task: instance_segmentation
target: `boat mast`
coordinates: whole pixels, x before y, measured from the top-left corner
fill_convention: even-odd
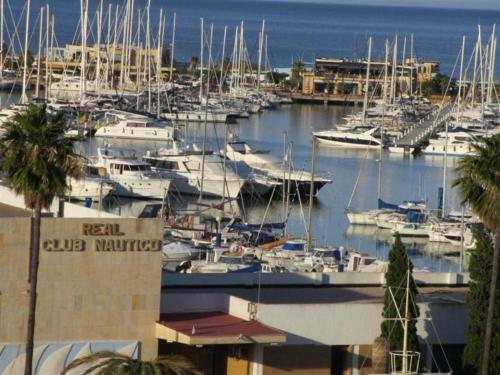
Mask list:
[[[35,95],[38,99],[39,95],[40,83],[41,58],[42,38],[43,30],[44,12],[44,8],[43,6],[40,10],[39,34],[38,46],[37,67],[37,75],[36,84]],[[0,50],[0,55],[3,54]],[[3,8],[3,4],[0,5]],[[3,9],[2,10],[3,13]]]
[[[488,77],[487,103],[490,104],[492,103],[492,95],[494,83],[494,67],[495,63],[496,43],[496,36],[495,32],[496,28],[496,24],[494,24],[492,30],[490,41],[490,54],[488,68],[489,66]]]
[[[258,61],[257,82],[257,95],[259,95],[260,91],[260,79],[261,71],[262,59],[264,43],[265,27],[265,19],[263,19],[262,22],[262,26],[261,31],[259,35],[259,44]]]
[[[461,58],[459,78],[458,87],[457,108],[457,121],[459,125],[460,123],[461,111],[461,96],[462,94],[463,76],[464,52],[465,46],[465,38],[466,40],[465,34],[462,39]]]
[[[413,96],[413,69],[415,65],[413,59],[414,38],[413,32],[410,36],[410,96]]]
[[[151,42],[150,19],[150,10],[151,0],[148,0],[147,5],[147,12],[146,16],[147,20],[146,31],[146,46],[147,66],[147,70],[148,90],[148,112],[151,113],[152,100],[151,79]]]
[[[176,14],[174,11],[173,20],[172,40],[171,44],[170,63],[169,81],[172,82],[173,78],[173,72],[174,58],[175,44],[176,24]]]
[[[480,79],[480,85],[481,89],[480,91],[481,99],[481,119],[483,122],[484,118],[484,80],[483,59],[483,54],[481,32],[481,27],[482,26],[478,25],[479,38],[478,42],[479,52],[479,57]]]
[[[83,6],[82,34],[82,51],[81,74],[81,80],[80,84],[81,92],[81,99],[83,102],[86,92],[86,73],[87,51],[87,40],[88,10],[88,0],[82,0]]]
[[[4,44],[4,36],[3,38],[4,30],[4,0],[0,0],[0,72],[3,72],[4,62],[3,56]]]
[[[406,49],[407,40],[406,35],[403,40],[403,46],[402,57],[402,61],[400,79],[401,85],[400,96],[402,96],[403,90],[402,91],[402,86],[404,78],[405,65]]]
[[[474,108],[475,104],[476,88],[477,80],[477,73],[478,53],[478,41],[476,41],[474,51],[474,63],[473,74],[471,92],[471,105],[472,109]]]
[[[383,90],[382,113],[382,120],[380,129],[381,139],[379,151],[379,162],[378,179],[377,202],[377,206],[381,198],[382,164],[383,151],[384,123],[385,119],[386,99],[387,82],[388,74],[388,68],[389,46],[389,42],[390,41],[386,40],[385,45],[385,49],[384,72]]]
[[[366,120],[366,114],[368,102],[369,83],[370,75],[371,54],[372,44],[372,37],[368,37],[368,50],[367,65],[366,74],[365,89],[363,105],[362,118],[363,124]]]
[[[100,0],[100,8],[97,12],[97,41],[96,60],[97,58],[96,64],[95,84],[96,86],[98,99],[99,98],[101,93],[100,91],[101,83],[100,85],[101,73],[100,71],[101,67],[101,60],[100,56],[101,44],[102,19],[103,7],[103,0]]]
[[[395,37],[394,44],[392,67],[391,78],[391,82],[390,103],[394,104],[396,100],[395,96],[396,94],[396,83],[397,61],[397,50],[398,40],[398,36],[396,33]]]
[[[23,81],[21,101],[22,104],[27,104],[28,100],[26,92],[28,77],[27,75],[28,71],[28,56],[29,30],[30,12],[30,8],[31,0],[27,0],[26,22],[25,37],[24,45],[23,72]]]
[[[447,162],[448,150],[449,138],[448,134],[449,128],[449,122],[445,120],[445,140],[443,166],[443,193],[441,213],[441,217],[446,217],[447,189]],[[459,83],[458,89],[457,108],[457,120],[460,121],[460,102],[462,82],[463,66],[464,55],[465,43],[465,36],[463,36],[462,42],[461,55],[461,59]]]
[[[220,67],[220,71],[219,90],[219,94],[222,98],[222,93],[224,77],[224,64],[225,54],[226,42],[227,30],[227,26],[224,26],[223,38],[222,51]]]
[[[408,260],[408,266],[406,282],[406,291],[405,308],[404,323],[403,342],[402,365],[402,374],[409,374],[408,361],[408,337],[409,319],[410,321],[409,312],[409,303],[410,271],[410,266]]]
[[[202,16],[200,19],[201,26],[200,27],[200,88],[199,97],[200,103],[202,103],[203,93],[203,65],[204,45],[204,19]]]
[[[128,21],[130,9],[130,0],[127,0],[127,2],[125,12],[125,16],[123,24],[122,33],[122,43],[120,63],[120,86],[123,87],[124,79],[125,60],[126,52],[127,35]],[[118,10],[118,4],[117,6],[117,12]],[[115,27],[115,31],[116,33],[116,29]]]
[[[106,48],[106,60],[105,81],[105,87],[109,89],[109,78],[110,56],[110,40],[111,20],[112,8],[112,4],[110,3],[108,8],[107,23],[107,27]]]
[[[202,148],[202,159],[201,172],[200,191],[199,200],[201,201],[203,194],[204,183],[205,165],[206,149],[206,145],[208,114],[209,90],[209,85],[207,81],[206,98],[205,111],[204,128],[204,132]],[[213,29],[213,24],[211,24],[210,31],[209,44],[208,49],[209,47],[209,54],[207,67],[208,75],[208,82],[210,79],[211,59],[212,51]]]
[[[244,37],[244,24],[242,20],[240,30],[240,35],[239,44],[240,42],[239,51],[238,72],[238,86],[241,90],[244,84],[244,64],[245,54],[244,50],[245,46]]]
[[[314,186],[315,170],[316,148],[316,138],[312,136],[312,145],[311,168],[311,177],[309,193],[309,199],[308,218],[307,241],[307,252],[312,253],[313,248],[312,239],[312,216],[314,196]]]
[[[131,0],[131,4],[130,17],[128,21],[129,23],[127,39],[127,52],[126,56],[125,75],[126,80],[127,78],[127,83],[130,82],[131,57],[133,44],[132,37],[133,30],[134,14],[134,0]],[[124,87],[123,90],[125,89]]]
[[[235,33],[234,40],[232,57],[231,66],[230,88],[230,92],[234,93],[236,76],[235,78],[235,76],[236,64],[238,52],[238,47],[237,49],[238,44],[239,28],[239,26],[235,26]]]
[[[46,32],[45,39],[46,37],[45,44],[45,96],[46,102],[48,102],[50,94],[49,73],[49,37],[51,34],[50,11],[50,8],[48,3],[46,6]]]
[[[162,57],[162,53],[163,19],[163,10],[161,7],[160,11],[157,46],[157,55],[158,53],[157,60],[157,118],[160,119],[161,109],[161,92],[160,88],[161,80]]]

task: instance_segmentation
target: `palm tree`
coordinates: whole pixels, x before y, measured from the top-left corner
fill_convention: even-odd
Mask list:
[[[64,375],[70,370],[83,366],[81,375],[91,374],[96,375],[114,374],[119,375],[125,374],[130,375],[201,375],[201,373],[194,367],[192,363],[180,356],[172,355],[161,357],[153,361],[143,361],[139,359],[134,359],[128,356],[109,351],[100,351],[75,360],[64,369],[62,375]]]
[[[81,174],[80,158],[74,153],[74,141],[64,137],[64,125],[62,114],[57,115],[49,120],[45,106],[30,105],[25,113],[18,113],[12,120],[3,125],[4,132],[0,138],[0,169],[9,185],[16,193],[23,195],[26,207],[32,208],[29,273],[29,307],[27,328],[25,374],[32,374],[32,366],[37,290],[37,279],[39,259],[41,214],[42,209],[49,208],[55,196],[63,196],[67,187],[67,176],[74,178],[79,178]]]
[[[492,334],[492,330],[495,307],[495,297],[498,278],[500,243],[500,133],[473,145],[475,155],[466,156],[460,160],[457,170],[459,177],[454,181],[453,186],[458,186],[462,196],[462,204],[468,203],[472,209],[481,219],[487,228],[493,232],[495,237],[495,242],[493,254],[492,267],[484,341],[484,348],[481,372],[484,375],[488,374],[488,368]]]

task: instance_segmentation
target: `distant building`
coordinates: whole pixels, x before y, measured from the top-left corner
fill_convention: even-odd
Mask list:
[[[313,70],[302,72],[302,89],[301,93],[304,95],[323,95],[360,96],[364,95],[366,80],[367,61],[363,59],[352,60],[348,59],[328,58],[322,57],[316,58]],[[425,62],[412,64],[411,59],[406,59],[405,64],[396,66],[395,69],[396,95],[402,93],[406,94],[417,89],[417,82],[430,79],[434,73],[438,71],[439,63],[435,62]],[[383,93],[384,73],[384,61],[371,61],[370,66],[369,93],[379,96]],[[393,66],[389,62],[387,76],[387,93],[390,88],[393,75]]]

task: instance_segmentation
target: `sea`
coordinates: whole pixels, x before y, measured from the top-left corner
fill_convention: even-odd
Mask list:
[[[266,20],[269,64],[276,68],[288,68],[295,60],[311,64],[319,56],[361,58],[366,56],[366,43],[368,35],[374,38],[374,57],[382,59],[384,40],[398,35],[400,42],[407,38],[406,55],[410,55],[410,34],[414,38],[413,52],[418,58],[441,61],[441,72],[452,75],[457,71],[456,63],[460,48],[462,35],[466,35],[466,63],[470,64],[472,47],[477,37],[478,25],[482,27],[483,40],[488,39],[493,24],[500,22],[500,3],[498,10],[471,10],[317,4],[312,2],[228,0],[151,0],[151,20],[153,27],[157,26],[160,6],[167,12],[167,41],[171,35],[173,12],[177,18],[175,60],[186,61],[199,54],[200,20],[203,16],[207,32],[210,24],[214,25],[214,56],[220,56],[223,28],[228,25],[228,45],[231,46],[235,27],[243,22],[249,56],[256,57],[262,19]],[[449,157],[445,166],[442,156],[405,157],[384,152],[381,159],[377,152],[319,147],[317,158],[317,172],[334,180],[320,191],[313,207],[313,235],[316,245],[349,247],[386,260],[392,241],[392,233],[371,227],[349,225],[344,212],[346,208],[369,209],[376,207],[379,166],[381,171],[381,195],[384,200],[395,203],[410,199],[426,200],[430,208],[437,208],[438,187],[443,186],[443,177],[446,172],[447,210],[462,210],[458,192],[450,187],[459,158]],[[293,104],[261,113],[228,125],[230,132],[248,141],[256,148],[269,150],[276,156],[282,157],[284,136],[293,144],[293,161],[295,168],[311,168],[311,131],[330,129],[346,115],[360,109],[355,107]],[[459,249],[418,239],[406,239],[404,243],[416,267],[432,271],[457,271],[466,268],[466,261],[460,262]],[[79,0],[49,0],[54,16],[58,47],[78,40]],[[282,201],[270,203],[261,199],[233,208],[251,223],[283,220]],[[118,147],[134,148],[140,153],[163,146],[154,142],[126,141],[94,139],[80,145],[80,149],[91,155],[106,142]],[[289,233],[302,238],[306,233],[307,203],[296,200],[292,205],[288,226]],[[113,212],[137,215],[148,202],[121,199],[109,203],[106,208]],[[209,147],[214,150],[221,149],[224,126],[210,124],[208,131]],[[13,8],[6,25],[17,23],[23,13],[24,1],[5,0]],[[189,141],[201,143],[202,125],[191,124],[186,128],[186,136]],[[32,27],[36,28],[38,10],[46,1],[32,0]],[[178,208],[192,207],[192,199],[172,197],[172,205]],[[17,96],[3,93],[0,97],[2,105],[17,100]],[[100,1],[90,0],[91,24],[95,27],[94,12]],[[111,4],[113,13],[118,3],[122,9],[125,1],[104,1],[104,10]],[[37,33],[30,35],[30,49],[36,51]],[[135,0],[136,9],[145,7],[146,0]],[[496,67],[496,77],[500,76],[500,62]],[[18,50],[22,42],[15,44]]]
[[[263,18],[266,22],[265,32],[268,36],[268,65],[275,68],[289,68],[293,62],[300,61],[311,67],[316,57],[363,58],[367,56],[367,37],[373,37],[372,57],[383,61],[385,39],[392,40],[398,34],[399,57],[403,54],[404,40],[406,36],[406,57],[410,56],[410,39],[413,34],[413,55],[422,60],[441,61],[441,72],[458,76],[457,62],[463,36],[466,36],[466,63],[470,64],[470,58],[478,33],[478,25],[482,25],[482,40],[487,40],[495,23],[500,23],[500,1],[494,10],[449,9],[327,4],[311,1],[233,0],[151,0],[151,26],[157,30],[160,8],[165,11],[167,23],[165,41],[171,42],[173,14],[176,13],[176,33],[175,58],[179,61],[189,61],[191,57],[200,55],[200,18],[204,19],[207,36],[212,23],[214,28],[213,57],[219,57],[222,52],[222,42],[224,27],[228,27],[226,52],[231,50],[236,26],[243,24],[249,56],[255,61],[258,51],[258,38]],[[30,44],[31,50],[36,53],[38,40],[37,25],[40,7],[48,3],[55,18],[55,30],[57,37],[57,46],[61,47],[70,42],[80,40],[79,28],[80,0],[32,0]],[[107,17],[110,3],[112,4],[111,21],[111,30],[114,30],[116,4],[121,12],[124,8],[125,0],[104,0],[103,36],[107,35]],[[12,10],[6,20],[7,26],[19,23],[25,4],[23,0],[5,0]],[[96,20],[95,13],[100,4],[100,0],[89,0],[89,19],[92,26],[88,42],[96,41]],[[146,22],[144,11],[148,0],[135,0],[135,14],[140,8],[144,26]],[[24,23],[20,22],[19,31],[15,48],[19,49],[23,45]],[[496,63],[496,76],[500,74],[500,63]],[[497,62],[500,55],[500,48],[497,48]]]

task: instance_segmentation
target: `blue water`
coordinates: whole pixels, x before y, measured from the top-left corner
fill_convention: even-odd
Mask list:
[[[188,61],[191,56],[199,56],[200,17],[204,17],[206,26],[213,21],[215,30],[214,41],[214,56],[220,53],[224,25],[228,25],[230,51],[235,27],[244,20],[249,55],[255,57],[257,53],[257,40],[262,18],[266,18],[269,41],[269,56],[273,67],[289,67],[293,61],[300,60],[311,62],[318,56],[347,57],[365,57],[367,36],[374,37],[373,56],[382,60],[384,51],[384,40],[398,33],[400,37],[400,57],[402,50],[402,39],[407,36],[407,57],[410,49],[409,36],[414,33],[414,53],[420,58],[441,61],[441,71],[451,74],[460,49],[462,35],[466,36],[467,53],[470,54],[477,36],[477,24],[481,24],[483,28],[483,40],[487,39],[494,23],[500,24],[500,1],[497,10],[472,10],[343,5],[274,1],[226,0],[152,0],[152,26],[156,28],[160,6],[166,10],[168,26],[166,40],[170,41],[173,12],[177,12],[176,60]],[[80,13],[78,0],[48,0],[55,15],[57,40],[60,47],[74,39]],[[9,0],[13,7],[14,19],[18,18],[24,4],[23,0]],[[33,22],[41,5],[48,2],[43,0],[32,0]],[[99,0],[90,0],[90,17],[92,19]],[[31,49],[35,50],[39,34],[35,33],[31,38]],[[147,0],[136,0],[135,9],[144,8]],[[105,1],[105,10],[109,3],[123,5],[125,1]],[[500,62],[496,66],[496,76],[500,75]],[[497,62],[500,55],[500,48],[497,48]]]

